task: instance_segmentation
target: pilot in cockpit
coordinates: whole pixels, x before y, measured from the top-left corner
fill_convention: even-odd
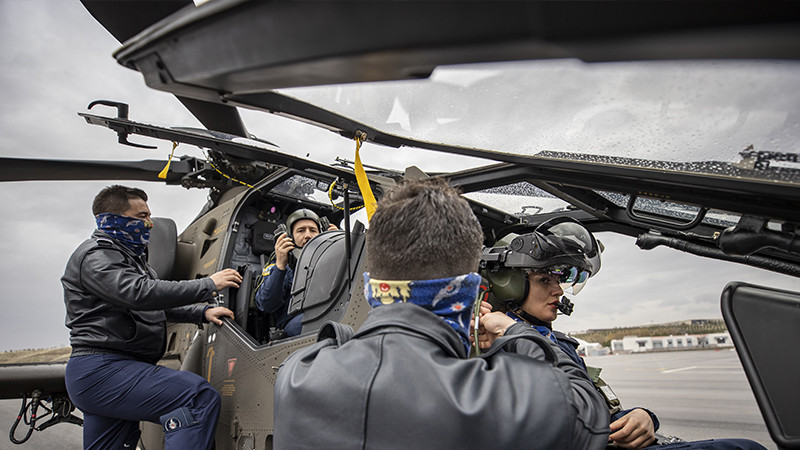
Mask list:
[[[274,257],[262,270],[262,281],[256,290],[255,299],[259,311],[274,315],[276,328],[285,330],[287,336],[295,336],[301,333],[302,327],[302,313],[288,316],[288,307],[290,303],[295,264],[302,248],[305,244],[320,233],[325,222],[313,211],[304,208],[293,212],[287,219],[285,225],[286,231],[276,238]],[[336,225],[330,224],[326,230],[337,230]]]

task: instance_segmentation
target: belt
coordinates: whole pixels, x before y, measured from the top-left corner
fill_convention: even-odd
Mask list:
[[[110,354],[122,356],[138,360],[143,362],[142,358],[135,356],[125,352],[103,348],[97,347],[83,346],[78,347],[73,347],[70,357],[87,356],[91,355],[104,354]]]

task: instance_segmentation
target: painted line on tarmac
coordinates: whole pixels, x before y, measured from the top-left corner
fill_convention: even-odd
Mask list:
[[[695,369],[698,367],[696,366],[688,366],[690,367],[685,367],[676,369],[672,369],[663,371],[660,373],[671,373],[683,371],[688,370]]]

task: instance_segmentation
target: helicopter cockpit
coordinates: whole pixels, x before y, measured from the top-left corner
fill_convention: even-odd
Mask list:
[[[259,311],[255,304],[255,294],[264,268],[274,257],[274,241],[282,232],[281,226],[292,212],[300,208],[306,208],[315,212],[325,221],[337,225],[339,230],[325,231],[311,240],[298,252],[292,301],[289,314],[305,313],[302,334],[317,330],[325,320],[340,320],[349,297],[350,288],[360,262],[358,258],[364,242],[364,226],[358,221],[351,227],[345,223],[345,211],[352,213],[364,206],[357,193],[346,191],[346,185],[337,186],[336,181],[288,169],[272,177],[256,188],[243,193],[244,197],[232,218],[232,231],[226,254],[230,256],[226,266],[236,268],[244,277],[242,285],[228,298],[229,306],[236,314],[236,322],[257,344],[268,344],[286,336],[276,326],[273,316]]]

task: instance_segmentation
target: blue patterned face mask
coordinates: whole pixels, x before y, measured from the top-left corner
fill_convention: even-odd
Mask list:
[[[365,272],[365,296],[373,308],[384,305],[401,302],[413,303],[430,311],[440,317],[457,332],[468,354],[470,348],[468,333],[473,304],[476,299],[481,278],[477,273],[471,273],[455,277],[430,280],[403,281],[389,280],[379,280],[371,279]]]
[[[153,226],[153,221],[134,218],[111,213],[105,213],[96,215],[97,228],[116,240],[132,251],[138,256],[142,255],[149,241],[150,230]]]

